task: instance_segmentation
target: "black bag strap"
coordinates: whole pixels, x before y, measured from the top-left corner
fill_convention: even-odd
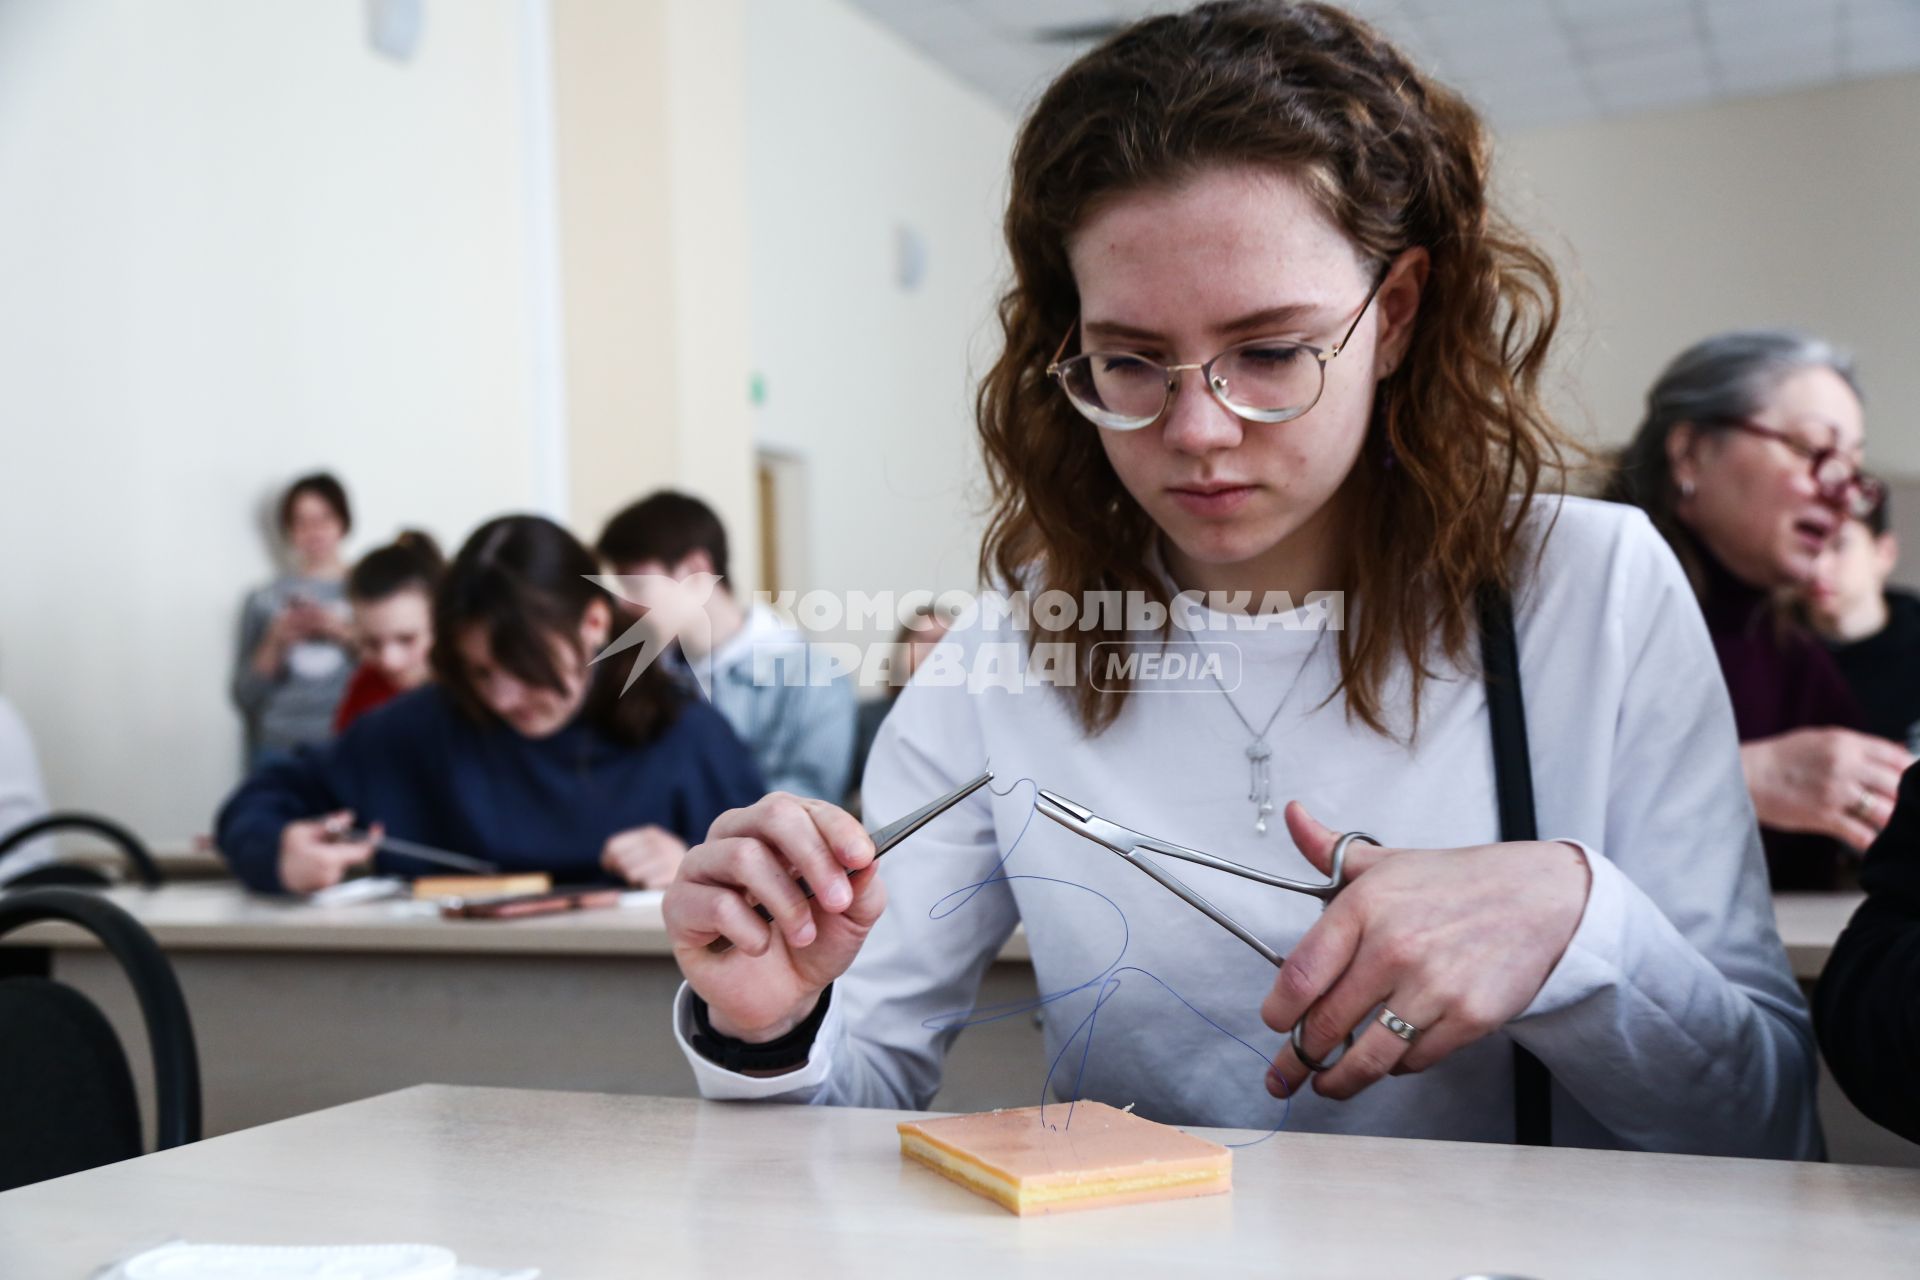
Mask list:
[[[1532,841],[1538,839],[1533,787],[1516,636],[1511,600],[1505,589],[1489,586],[1480,595],[1481,642],[1493,752],[1501,841]],[[1515,1112],[1516,1141],[1525,1145],[1552,1146],[1551,1077],[1543,1062],[1518,1044],[1514,1045]]]

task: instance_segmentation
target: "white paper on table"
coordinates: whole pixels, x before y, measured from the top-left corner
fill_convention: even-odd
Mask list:
[[[537,1268],[507,1272],[462,1265],[452,1251],[438,1246],[415,1244],[386,1244],[331,1246],[276,1246],[193,1243],[175,1240],[124,1259],[96,1274],[95,1280],[538,1280]]]
[[[407,882],[397,877],[367,876],[344,881],[309,895],[307,901],[312,905],[326,907],[349,905],[394,897],[407,891]]]

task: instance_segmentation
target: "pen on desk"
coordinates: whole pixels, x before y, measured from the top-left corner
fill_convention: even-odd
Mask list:
[[[496,874],[501,868],[495,863],[408,840],[383,834],[376,839],[370,831],[354,827],[344,829],[333,835],[334,839],[345,841],[360,841],[373,840],[377,849],[394,854],[474,874]]]

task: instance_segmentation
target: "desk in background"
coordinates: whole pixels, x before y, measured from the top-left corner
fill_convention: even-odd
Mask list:
[[[669,1009],[680,982],[657,904],[505,922],[450,921],[397,912],[392,902],[325,908],[249,894],[232,881],[107,891],[153,932],[180,974],[200,1045],[208,1134],[223,1133],[427,1082],[685,1096],[694,1093],[692,1077],[669,1031]],[[972,1026],[956,1041],[936,1107],[962,1111],[1030,1103],[1046,1070],[1042,1038],[1030,1016]],[[116,966],[76,929],[47,924],[11,936],[0,945],[49,947],[54,975],[84,990],[105,1008],[131,1053],[145,1116],[151,1116],[149,1070],[137,1011]],[[1857,895],[1780,895],[1780,927],[1797,975],[1810,987],[1858,899]],[[1920,1149],[1871,1124],[1844,1099],[1822,1072],[1820,1110],[1835,1161],[1920,1167]],[[1016,932],[979,995],[982,1005],[1030,999],[1035,990],[1024,934]]]
[[[671,1002],[681,980],[670,953],[656,895],[640,905],[511,921],[449,921],[391,902],[327,908],[249,894],[233,881],[104,891],[149,928],[176,967],[194,1023],[203,1076],[207,1134],[225,1133],[428,1081],[691,1096],[694,1082],[668,1026]],[[1040,1034],[1030,1019],[1014,1018],[970,1030],[955,1049],[940,1104],[959,1111],[1004,1104],[1046,1072]],[[149,1067],[137,1008],[116,964],[77,928],[49,922],[0,940],[0,947],[47,947],[54,976],[83,990],[108,1012],[136,1067],[143,1115],[151,1117]],[[1017,935],[990,972],[983,1001],[1031,999],[1034,988],[1023,935]]]
[[[1857,892],[1824,893],[1794,892],[1774,894],[1776,918],[1780,934],[1796,979],[1809,988],[1817,981],[1831,955],[1835,943],[1854,913],[1864,900],[1864,894]]]
[[[151,846],[149,850],[164,880],[169,882],[231,879],[231,872],[221,856],[203,836],[197,840],[181,840]],[[125,855],[116,847],[84,834],[61,834],[61,862],[94,867],[119,882],[131,880],[131,874]]]
[[[638,1276],[1155,1277],[1196,1274],[1443,1278],[1490,1272],[1542,1278],[1904,1276],[1920,1253],[1920,1171],[1284,1133],[1235,1153],[1232,1194],[1023,1220],[899,1157],[894,1112],[702,1103],[676,1099],[423,1087],[0,1194],[0,1274],[79,1277],[128,1250],[171,1237],[235,1243],[432,1242],[454,1249],[464,1263],[498,1268],[539,1266],[543,1280]],[[1227,1142],[1256,1135],[1199,1130]]]

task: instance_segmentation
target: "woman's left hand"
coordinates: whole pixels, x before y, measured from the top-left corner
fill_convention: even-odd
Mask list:
[[[687,851],[686,843],[671,832],[655,824],[617,833],[607,840],[601,859],[604,868],[628,884],[642,889],[663,889],[674,881]]]
[[[1507,1024],[1530,1004],[1567,948],[1584,911],[1592,875],[1580,850],[1559,842],[1519,842],[1446,850],[1395,850],[1354,842],[1347,847],[1345,887],[1290,953],[1261,1009],[1264,1021],[1275,1030],[1288,1031],[1303,1017],[1305,1050],[1320,1062],[1332,1057],[1350,1030],[1356,1034],[1352,1047],[1314,1080],[1315,1091],[1334,1100],[1350,1098],[1388,1074],[1419,1072]],[[1285,814],[1295,844],[1325,874],[1337,836],[1295,801]],[[1276,1058],[1266,1086],[1277,1096],[1297,1090],[1310,1074],[1288,1042]],[[1374,1017],[1382,1004],[1419,1031],[1410,1043]]]

